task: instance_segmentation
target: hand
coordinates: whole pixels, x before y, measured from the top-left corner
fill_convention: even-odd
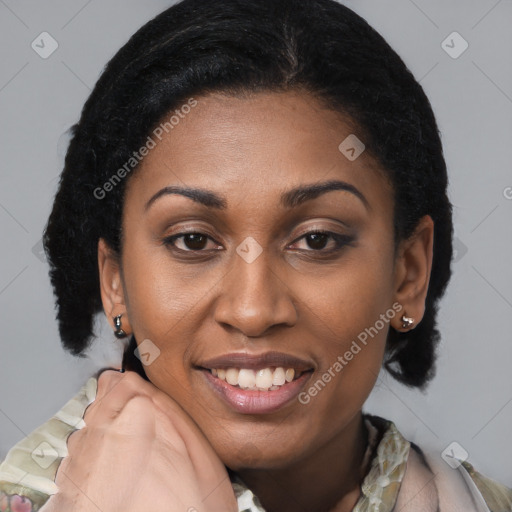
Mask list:
[[[43,508],[44,512],[99,512],[139,512],[143,511],[188,512],[238,512],[237,502],[226,469],[197,425],[173,399],[132,371],[121,373],[107,369],[99,375],[96,399],[86,409],[84,417],[85,426],[68,437],[68,456],[61,461],[55,481],[60,491],[48,500]]]

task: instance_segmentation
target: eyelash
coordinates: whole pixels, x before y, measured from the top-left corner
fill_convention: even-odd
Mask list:
[[[314,253],[326,255],[332,254],[340,251],[343,247],[352,243],[354,239],[352,236],[340,234],[326,230],[316,229],[315,230],[309,231],[303,234],[291,244],[294,244],[308,236],[314,234],[318,234],[327,235],[335,241],[335,247],[332,249],[306,249],[308,250],[300,249],[298,250],[308,253]],[[214,239],[204,233],[196,231],[191,231],[189,232],[183,232],[167,237],[162,240],[164,245],[171,246],[172,250],[182,253],[189,253],[196,254],[208,252],[208,250],[186,250],[177,248],[174,243],[177,239],[182,238],[188,235],[200,235],[205,236],[209,239],[217,243]]]

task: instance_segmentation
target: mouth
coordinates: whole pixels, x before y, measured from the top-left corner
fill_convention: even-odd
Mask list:
[[[297,396],[314,370],[313,365],[303,360],[284,354],[273,352],[269,352],[264,354],[252,356],[245,353],[231,354],[203,362],[199,367],[211,389],[226,403],[235,411],[246,414],[264,414],[276,411],[287,404]]]
[[[256,391],[276,391],[286,384],[298,379],[304,372],[292,368],[274,367],[276,368],[268,367],[257,370],[246,368],[231,368],[226,369],[220,368],[213,368],[209,370],[213,376],[227,383],[232,386],[240,389]]]

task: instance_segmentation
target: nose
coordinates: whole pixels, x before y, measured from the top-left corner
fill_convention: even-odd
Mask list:
[[[216,303],[214,315],[216,322],[224,326],[229,326],[240,331],[248,337],[259,337],[275,326],[293,326],[297,320],[297,313],[291,289],[278,273],[277,266],[272,267],[265,249],[255,260],[249,263],[239,256],[235,255],[233,265],[222,281],[220,295]]]

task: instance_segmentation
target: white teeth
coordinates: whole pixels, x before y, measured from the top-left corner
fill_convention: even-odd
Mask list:
[[[240,369],[238,379],[238,384],[241,388],[245,389],[254,388],[256,383],[256,376],[254,371],[250,369]]]
[[[226,380],[229,384],[234,386],[239,384],[239,370],[235,368],[229,368],[226,372],[225,376]]]
[[[295,373],[294,369],[287,369],[285,374],[285,378],[287,382],[291,382],[294,378]]]
[[[264,368],[256,371],[244,368],[240,369],[234,367],[226,369],[211,369],[212,375],[224,381],[233,386],[238,386],[243,389],[268,391],[266,390],[276,390],[285,384],[293,381],[295,377],[295,371],[292,367],[285,370],[282,366],[274,369],[268,368]]]
[[[256,387],[261,389],[268,390],[272,386],[273,382],[273,376],[272,371],[268,368],[258,371],[256,375],[255,382]]]
[[[272,384],[278,386],[284,385],[285,381],[286,381],[285,376],[285,372],[283,368],[281,367],[277,367],[274,372]]]

